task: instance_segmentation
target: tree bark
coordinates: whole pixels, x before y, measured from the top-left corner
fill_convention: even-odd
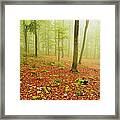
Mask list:
[[[62,34],[62,56],[61,56],[63,59],[64,55],[64,44],[63,46],[64,42],[64,38]],[[63,29],[64,27],[64,19],[63,21],[62,25],[63,23]]]
[[[89,22],[89,20],[86,20],[85,28],[84,33],[83,42],[80,55],[79,62],[80,65],[81,63],[81,61],[84,49],[85,42],[86,38],[86,34]]]
[[[68,45],[68,57],[70,57],[70,42],[71,36],[70,38],[71,33],[71,29],[70,24],[69,22],[69,32]]]
[[[74,31],[74,45],[73,58],[72,68],[71,71],[74,72],[78,72],[77,67],[78,53],[78,39],[79,25],[79,20],[75,20]]]
[[[58,31],[58,63],[60,60],[60,41],[59,30]]]
[[[25,23],[25,20],[23,20],[24,33],[25,46],[25,57],[27,57],[27,27]]]
[[[55,35],[55,57],[57,53],[56,49],[57,49],[56,43],[57,45],[56,36],[56,21],[54,21],[54,25]]]
[[[47,24],[45,20],[45,53],[47,56]]]
[[[50,26],[48,22],[47,24],[48,28],[47,29],[47,43],[48,55],[50,54],[50,48],[49,41],[50,43],[49,38],[49,32]]]
[[[56,21],[54,21],[54,25],[55,35],[55,57],[57,54],[57,50],[56,52],[57,47],[56,43],[57,45],[56,34]]]
[[[37,57],[37,33],[36,24],[36,20],[34,20],[35,24],[35,57]]]

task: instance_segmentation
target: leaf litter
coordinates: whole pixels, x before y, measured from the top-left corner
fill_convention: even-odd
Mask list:
[[[78,65],[77,70],[78,68],[79,73],[76,74],[71,72],[70,70],[71,66],[70,61],[67,61],[59,63],[53,61],[53,62],[47,60],[49,64],[48,65],[46,61],[43,62],[47,64],[44,64],[42,63],[42,59],[36,58],[38,59],[33,62],[33,60],[29,59],[28,64],[21,64],[20,75],[20,99],[23,100],[99,100],[100,98],[100,72],[99,67],[94,67],[83,65]],[[61,68],[62,66],[62,70]]]

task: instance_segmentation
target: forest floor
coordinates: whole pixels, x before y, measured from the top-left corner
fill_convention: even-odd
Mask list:
[[[61,58],[60,62],[56,62],[56,57],[52,56],[47,56],[43,57],[36,57],[38,58],[31,57],[27,58],[27,64],[24,63],[23,59],[21,59],[20,72],[20,99],[23,100],[96,100],[100,99],[100,71],[99,64],[95,63],[97,62],[93,60],[83,60],[81,65],[78,65],[77,68],[79,72],[77,73],[73,73],[70,71],[72,62],[67,58]]]

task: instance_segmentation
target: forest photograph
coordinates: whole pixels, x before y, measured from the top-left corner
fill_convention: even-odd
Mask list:
[[[86,19],[82,20],[40,20],[20,20],[20,100],[100,100],[100,20],[90,20]]]

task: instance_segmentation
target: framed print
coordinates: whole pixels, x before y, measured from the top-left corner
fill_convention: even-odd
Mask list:
[[[13,1],[2,1],[1,4],[1,77],[1,118],[4,119],[119,119],[119,53],[119,1],[109,1],[104,1]]]

